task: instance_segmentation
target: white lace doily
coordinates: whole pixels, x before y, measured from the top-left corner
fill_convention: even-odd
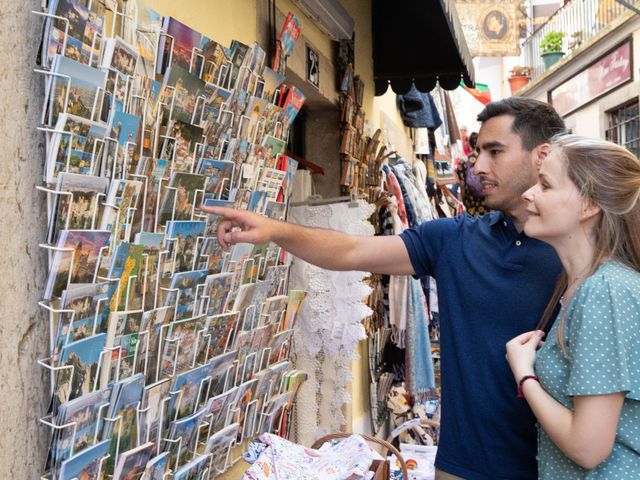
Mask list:
[[[344,406],[352,400],[346,387],[352,381],[351,362],[357,355],[358,342],[367,337],[361,321],[373,313],[362,301],[371,293],[371,289],[362,282],[369,274],[365,272],[335,272],[322,269],[294,257],[291,267],[290,287],[294,289],[308,290],[308,296],[301,309],[295,326],[294,339],[295,350],[294,355],[296,368],[309,372],[309,379],[301,388],[297,401],[297,442],[306,445],[312,444],[315,439],[325,434],[346,431]],[[359,200],[356,208],[343,203],[320,206],[304,206],[291,208],[289,221],[307,226],[331,229],[357,235],[374,235],[374,229],[368,220],[376,207]]]

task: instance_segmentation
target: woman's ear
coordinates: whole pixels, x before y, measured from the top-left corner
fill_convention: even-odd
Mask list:
[[[596,216],[601,213],[602,209],[593,200],[588,198],[584,198],[582,202],[582,209],[581,220],[586,221]]]
[[[547,157],[551,150],[551,145],[548,143],[543,143],[535,148],[533,152],[534,154],[534,158],[535,166],[536,170],[539,170],[542,164],[543,160]]]

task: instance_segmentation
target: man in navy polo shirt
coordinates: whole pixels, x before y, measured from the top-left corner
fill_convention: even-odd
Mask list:
[[[537,169],[548,152],[550,137],[565,130],[563,121],[549,105],[532,99],[510,98],[488,104],[478,117],[482,124],[478,140],[479,155],[474,172],[481,178],[486,205],[497,211],[480,217],[463,216],[426,222],[397,236],[353,236],[334,231],[308,228],[269,219],[242,211],[212,207],[202,209],[225,217],[218,230],[218,238],[224,249],[238,242],[261,243],[273,241],[288,251],[310,263],[332,270],[356,270],[398,275],[433,276],[437,280],[441,331],[442,409],[440,441],[436,461],[436,479],[527,480],[537,479],[535,420],[527,405],[518,398],[504,353],[504,344],[518,334],[534,329],[551,296],[561,265],[553,249],[540,241],[526,237],[522,231],[526,216],[526,204],[520,195],[537,181]]]

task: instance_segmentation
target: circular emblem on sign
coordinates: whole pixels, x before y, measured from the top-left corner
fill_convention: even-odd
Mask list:
[[[507,36],[509,24],[507,17],[502,11],[494,8],[487,10],[482,20],[482,32],[484,37],[489,40],[497,41],[502,40]]]

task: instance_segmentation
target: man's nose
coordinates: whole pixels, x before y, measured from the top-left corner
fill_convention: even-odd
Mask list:
[[[479,175],[486,175],[488,170],[488,165],[489,163],[486,157],[487,155],[481,151],[474,165],[473,170],[474,174]]]

